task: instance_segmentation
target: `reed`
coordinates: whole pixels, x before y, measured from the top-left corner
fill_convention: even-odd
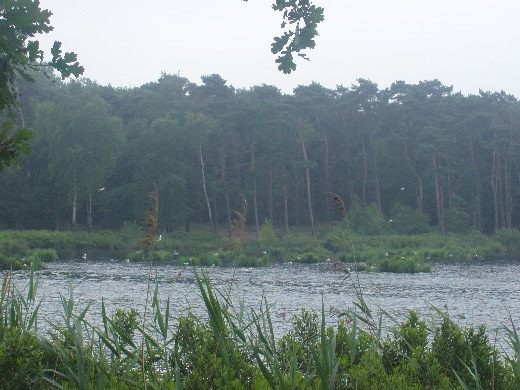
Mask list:
[[[150,388],[157,389],[196,389],[201,387],[227,389],[372,389],[376,388],[437,389],[517,389],[520,382],[520,365],[518,361],[519,337],[514,324],[506,328],[505,338],[509,340],[512,353],[499,352],[489,340],[485,329],[461,328],[439,310],[439,321],[428,325],[412,311],[403,322],[383,311],[377,315],[359,304],[341,314],[342,319],[334,326],[327,325],[327,313],[323,305],[319,314],[302,311],[293,318],[292,330],[277,337],[270,305],[263,299],[259,309],[247,308],[239,302],[231,305],[226,291],[216,290],[206,275],[195,272],[197,285],[206,308],[206,316],[199,317],[189,314],[179,317],[172,317],[170,298],[162,301],[157,283],[152,293],[150,317],[143,328],[138,311],[115,311],[111,316],[102,303],[101,319],[87,320],[91,307],[78,307],[72,288],[62,299],[61,318],[51,321],[52,327],[49,332],[40,332],[37,272],[33,274],[23,292],[5,276],[0,297],[0,387],[7,389],[108,389],[121,390]],[[388,333],[383,332],[380,317],[385,316],[394,324]],[[140,339],[144,340],[144,355],[140,344]]]

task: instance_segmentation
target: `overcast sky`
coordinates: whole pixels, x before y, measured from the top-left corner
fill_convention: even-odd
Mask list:
[[[325,20],[320,26],[316,49],[309,51],[310,62],[300,61],[295,74],[285,75],[278,71],[270,50],[271,39],[280,33],[281,14],[271,9],[272,0],[138,0],[40,0],[41,7],[53,11],[51,22],[56,30],[41,39],[42,48],[48,51],[53,40],[61,40],[64,51],[77,51],[81,63],[86,69],[85,76],[103,85],[134,86],[157,80],[163,72],[180,75],[200,85],[200,76],[217,73],[238,89],[263,84],[275,85],[284,92],[291,93],[294,87],[316,81],[329,88],[339,85],[350,86],[359,78],[370,79],[384,89],[397,79],[412,83],[436,79],[465,94],[478,93],[478,89],[507,92],[520,98],[520,0],[315,0],[315,4],[325,8]]]

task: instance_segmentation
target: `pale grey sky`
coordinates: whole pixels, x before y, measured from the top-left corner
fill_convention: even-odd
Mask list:
[[[124,86],[138,86],[158,79],[162,71],[186,77],[199,84],[201,75],[217,73],[238,89],[264,83],[273,85],[290,94],[295,86],[316,81],[331,89],[339,84],[350,86],[358,78],[369,79],[383,88],[400,79],[412,84],[424,80],[437,79],[465,94],[478,93],[479,88],[492,91],[504,90],[520,98],[519,0],[356,0],[315,0],[315,4],[325,8],[325,20],[320,26],[316,49],[309,51],[310,62],[300,61],[295,74],[285,75],[278,71],[269,47],[273,37],[279,34],[280,14],[271,9],[272,0],[139,0],[40,0],[41,7],[53,11],[51,22],[56,31],[40,39],[47,52],[53,40],[61,40],[64,50],[78,52],[80,63],[86,67],[85,76],[103,85]]]

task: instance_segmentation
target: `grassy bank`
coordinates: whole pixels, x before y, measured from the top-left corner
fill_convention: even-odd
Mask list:
[[[357,234],[342,225],[334,227],[321,226],[318,235],[314,236],[302,231],[286,235],[278,233],[268,224],[263,224],[258,240],[252,232],[244,232],[239,246],[235,245],[225,235],[211,234],[202,232],[161,234],[157,235],[155,261],[162,263],[186,263],[194,265],[210,265],[261,266],[279,262],[312,263],[327,261],[357,264],[358,269],[370,271],[405,272],[428,272],[427,262],[432,261],[470,261],[491,259],[520,258],[520,231],[503,229],[492,237],[477,232],[441,235],[436,233],[409,235],[386,234],[382,235]],[[22,259],[32,254],[35,249],[48,248],[55,249],[58,254],[73,250],[84,252],[93,251],[120,251],[124,257],[134,261],[146,260],[140,248],[141,232],[137,227],[128,227],[120,231],[78,232],[37,231],[0,231],[0,254],[11,259],[15,257]]]
[[[520,340],[514,325],[510,324],[501,335],[490,335],[485,328],[462,328],[438,310],[437,321],[427,323],[411,311],[403,321],[396,320],[389,314],[374,315],[364,302],[362,292],[358,290],[358,300],[340,314],[339,324],[332,326],[327,323],[325,309],[318,313],[303,310],[293,318],[292,330],[279,337],[275,337],[268,303],[264,302],[259,311],[239,305],[233,307],[228,304],[229,291],[215,291],[208,279],[201,275],[197,277],[199,291],[206,308],[206,314],[200,317],[190,314],[177,318],[170,316],[170,299],[161,299],[159,288],[150,285],[150,309],[145,312],[115,310],[111,315],[103,306],[98,321],[89,322],[85,319],[89,308],[76,308],[73,293],[62,298],[61,318],[52,320],[50,331],[40,332],[36,280],[33,274],[23,294],[6,276],[4,280],[0,303],[0,389],[79,389],[83,390],[184,389],[350,389],[366,390],[383,389],[517,389],[520,385]],[[503,336],[512,348],[509,354],[497,350],[495,339]],[[381,324],[389,321],[394,324],[393,329],[383,329]]]

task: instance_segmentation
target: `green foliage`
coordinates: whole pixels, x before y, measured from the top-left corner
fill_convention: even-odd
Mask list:
[[[0,254],[0,270],[26,270],[31,268],[31,259],[23,259],[19,257],[8,257],[4,255]]]
[[[268,219],[266,219],[260,228],[260,237],[259,242],[261,247],[264,248],[272,248],[276,246],[278,240],[275,233],[274,229]]]
[[[388,221],[387,221],[374,203],[366,207],[357,206],[350,212],[348,217],[350,226],[354,233],[367,235],[379,235],[388,233],[390,229]]]
[[[34,250],[33,255],[34,257],[38,257],[40,261],[45,263],[48,262],[53,262],[57,260],[58,256],[56,250],[53,248],[49,248],[45,249],[38,249]]]
[[[32,137],[32,132],[28,129],[16,127],[12,121],[5,121],[1,123],[0,134],[0,172],[7,166],[15,165],[18,157],[23,154],[28,154],[31,150],[29,143],[29,141]]]
[[[415,257],[393,256],[394,257],[386,258],[382,259],[374,263],[370,262],[368,267],[374,266],[376,271],[381,272],[406,273],[431,272],[431,268],[429,264],[425,263],[422,259]],[[367,270],[371,270],[370,268]]]
[[[150,256],[153,255],[152,260],[154,264],[169,263],[173,263],[175,257],[173,253],[169,251],[163,250],[156,250],[152,252],[137,251],[127,254],[127,259],[134,262],[141,262],[150,261]]]
[[[429,223],[427,216],[416,209],[408,206],[398,204],[393,207],[391,212],[392,220],[390,227],[395,233],[403,235],[411,235],[428,233],[432,231],[432,228]]]
[[[0,9],[0,19],[2,23],[0,30],[0,56],[1,60],[0,75],[0,114],[9,111],[10,120],[2,122],[0,133],[0,172],[4,167],[14,164],[19,155],[28,153],[30,149],[28,142],[32,135],[28,129],[15,127],[15,117],[12,113],[15,107],[19,106],[16,82],[19,76],[26,80],[33,81],[29,70],[40,70],[42,66],[47,66],[58,70],[64,78],[73,75],[77,77],[83,73],[84,69],[78,64],[76,53],[66,53],[62,55],[61,42],[55,42],[51,50],[52,60],[48,63],[43,63],[43,52],[39,47],[39,42],[35,40],[29,40],[39,34],[44,34],[53,30],[49,20],[51,12],[40,8],[39,1],[29,0],[21,2],[16,0],[4,0]]]
[[[319,261],[320,259],[318,255],[314,253],[308,252],[307,253],[297,254],[292,254],[288,256],[287,260],[292,261],[296,263],[307,263],[307,264],[311,263],[315,263]]]
[[[271,50],[273,54],[281,53],[275,61],[279,64],[278,69],[287,74],[297,69],[293,57],[293,53],[307,60],[306,55],[302,52],[306,49],[313,49],[315,46],[314,38],[318,35],[317,29],[317,25],[324,20],[323,8],[314,6],[309,0],[277,0],[273,6],[273,10],[282,11],[284,20],[281,26],[283,30],[288,25],[296,24],[294,30],[285,31],[281,37],[275,37]]]
[[[520,230],[514,229],[507,229],[503,228],[498,231],[495,235],[495,239],[504,247],[507,254],[518,254],[520,251]]]
[[[51,388],[43,378],[44,358],[42,351],[42,346],[37,337],[30,332],[24,331],[19,328],[6,328],[1,332],[3,335],[0,345],[0,384],[0,388],[6,390],[23,390],[44,389]]]

